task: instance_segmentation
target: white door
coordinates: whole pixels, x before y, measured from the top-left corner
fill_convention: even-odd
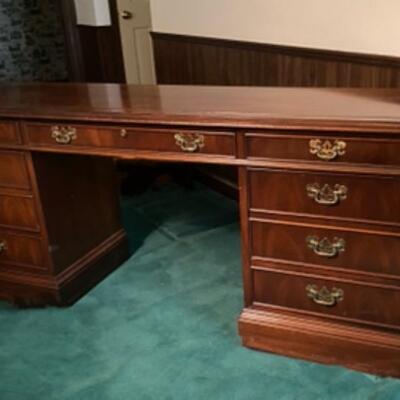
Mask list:
[[[118,11],[125,70],[127,83],[140,84],[152,84],[156,82],[152,44],[150,35],[151,27],[151,21],[150,0],[117,0]]]

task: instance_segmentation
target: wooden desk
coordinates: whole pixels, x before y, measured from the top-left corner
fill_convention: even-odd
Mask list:
[[[235,165],[239,170],[243,267],[244,309],[239,321],[239,331],[245,346],[328,363],[338,363],[369,372],[400,376],[400,92],[392,90],[363,90],[129,86],[115,85],[1,85],[0,115],[0,297],[25,305],[70,304],[127,258],[126,239],[120,221],[113,158],[161,160]]]

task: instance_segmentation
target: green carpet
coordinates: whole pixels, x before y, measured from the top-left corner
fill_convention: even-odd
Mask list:
[[[132,257],[119,269],[72,307],[63,309],[18,310],[0,302],[0,400],[187,400],[346,399],[357,400],[400,399],[400,381],[375,377],[336,367],[325,366],[254,351],[241,347],[236,326],[236,319],[242,307],[239,231],[236,204],[200,186],[189,192],[171,184],[159,191],[152,191],[123,201],[124,221],[131,240]]]

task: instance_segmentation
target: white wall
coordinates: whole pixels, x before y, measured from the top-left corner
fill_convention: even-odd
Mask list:
[[[288,45],[366,53],[400,56],[400,0],[152,0],[153,31],[161,32],[241,40],[256,42]]]

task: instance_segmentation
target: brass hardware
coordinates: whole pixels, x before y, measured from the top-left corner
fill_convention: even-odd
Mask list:
[[[133,17],[133,13],[127,10],[123,10],[120,14],[121,18],[127,20],[132,19]]]
[[[5,241],[1,241],[0,244],[0,254],[6,250],[7,250],[6,242]]]
[[[331,307],[342,301],[344,297],[344,293],[342,289],[334,288],[330,291],[324,285],[320,290],[316,285],[308,284],[306,290],[307,296],[311,298],[316,304],[328,307]]]
[[[334,205],[338,204],[341,200],[345,200],[347,197],[348,190],[346,186],[338,184],[336,184],[332,189],[327,183],[321,187],[317,182],[313,184],[309,184],[306,186],[306,190],[309,197],[314,199],[318,204],[325,205]]]
[[[125,129],[121,129],[120,134],[120,135],[122,138],[126,138],[128,135],[128,131]]]
[[[196,133],[178,133],[174,135],[174,136],[176,143],[183,151],[188,152],[194,152],[204,147],[205,143],[204,142],[204,136],[200,134]]]
[[[56,142],[60,144],[70,144],[73,140],[77,139],[76,128],[68,126],[53,126],[51,129],[51,135],[53,139],[55,139]]]
[[[346,146],[347,146],[345,142],[340,140],[335,140],[333,144],[328,139],[323,142],[319,139],[312,139],[309,143],[309,149],[310,153],[325,161],[330,161],[335,159],[339,156],[344,155],[346,151]]]
[[[309,236],[306,238],[306,242],[309,248],[313,250],[313,252],[319,256],[323,257],[332,258],[336,256],[340,253],[345,251],[346,245],[345,240],[340,238],[334,238],[332,242],[326,237],[320,239],[316,236]]]

